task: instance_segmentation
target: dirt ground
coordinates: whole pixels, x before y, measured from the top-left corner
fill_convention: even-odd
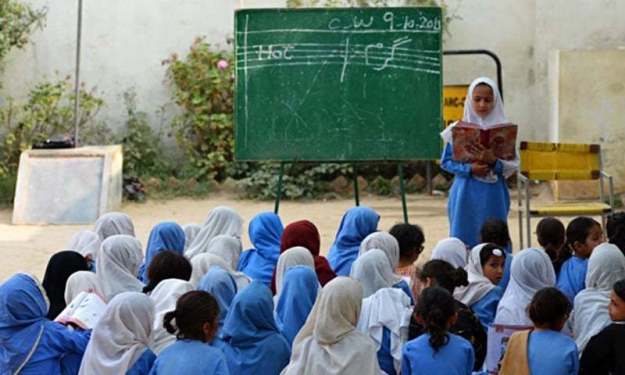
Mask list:
[[[55,252],[65,248],[73,234],[82,229],[91,229],[93,225],[11,225],[12,210],[3,208],[0,212],[0,255],[2,259],[0,266],[0,281],[19,271],[27,272],[42,278],[49,257]],[[210,209],[218,205],[227,205],[237,210],[246,220],[246,225],[253,216],[260,212],[273,210],[273,202],[242,200],[224,193],[219,193],[202,200],[188,199],[177,199],[165,201],[149,201],[143,204],[133,203],[125,203],[121,210],[132,216],[137,236],[145,246],[150,229],[160,221],[173,220],[181,224],[194,223],[202,223]],[[322,252],[326,252],[331,245],[343,213],[355,204],[353,200],[343,200],[299,202],[283,201],[280,206],[280,215],[285,225],[293,221],[306,218],[314,222],[320,228]],[[423,227],[426,236],[425,253],[420,257],[420,261],[427,260],[433,246],[441,239],[447,237],[449,228],[446,211],[447,197],[434,197],[426,195],[409,195],[407,198],[410,221]],[[401,202],[398,198],[365,197],[361,198],[361,204],[369,206],[376,210],[381,216],[379,228],[387,230],[394,224],[403,220]],[[512,211],[509,220],[511,235],[515,244],[518,243],[518,224],[516,212]],[[250,246],[249,240],[245,234],[244,249]]]

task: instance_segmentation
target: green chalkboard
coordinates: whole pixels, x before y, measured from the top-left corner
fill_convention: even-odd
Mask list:
[[[340,8],[336,9],[250,9],[237,11],[235,17],[236,92],[235,101],[235,156],[237,160],[315,161],[364,161],[437,159],[440,155],[439,133],[442,122],[442,25],[440,8]]]

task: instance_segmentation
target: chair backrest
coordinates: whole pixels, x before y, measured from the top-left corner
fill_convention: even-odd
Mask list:
[[[534,180],[594,180],[600,178],[601,164],[601,158],[600,145],[596,144],[576,144],[554,143],[530,142],[522,141],[520,147],[520,172],[529,179]]]

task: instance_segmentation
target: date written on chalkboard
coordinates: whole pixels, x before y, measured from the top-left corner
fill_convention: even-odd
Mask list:
[[[406,31],[411,30],[420,30],[437,32],[441,30],[442,23],[440,18],[431,18],[424,15],[412,16],[398,16],[389,10],[382,15],[382,19],[390,31],[402,30]],[[374,23],[374,16],[364,17],[355,16],[346,22],[340,18],[334,18],[329,21],[328,26],[328,30],[350,30],[367,29],[371,28]]]

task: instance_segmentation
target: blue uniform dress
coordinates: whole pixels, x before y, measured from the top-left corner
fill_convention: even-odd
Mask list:
[[[501,286],[497,286],[491,290],[479,300],[471,305],[470,307],[478,318],[484,327],[487,332],[489,326],[491,326],[494,321],[499,301],[502,297],[505,290]]]
[[[146,349],[143,353],[131,367],[127,370],[126,375],[148,375],[157,357],[150,349]]]
[[[488,183],[477,180],[471,175],[471,165],[467,163],[461,163],[453,160],[451,144],[447,144],[442,155],[441,166],[444,170],[455,175],[448,199],[448,213],[450,224],[450,237],[460,238],[468,246],[473,247],[479,244],[479,235],[482,225],[489,219],[500,219],[507,223],[510,202],[509,193],[503,174],[503,164],[498,160],[495,165],[494,171],[498,178],[495,183]]]
[[[393,285],[393,288],[397,288],[400,289],[406,293],[406,294],[410,299],[411,305],[415,305],[415,303],[411,288],[405,280],[402,280],[397,283]]]
[[[90,338],[90,332],[78,331],[73,331],[57,323],[46,319],[48,307],[38,284],[31,276],[24,274],[16,274],[3,283],[0,287],[0,374],[12,374],[25,362],[31,350],[35,348],[20,374],[32,375],[39,374],[51,375],[76,373],[80,366],[81,359]]]
[[[339,276],[349,276],[351,271],[351,267],[358,255],[361,242],[370,234],[376,231],[380,216],[372,209],[364,206],[360,206],[351,208],[346,212],[342,219],[334,242],[328,253],[328,259],[331,266],[335,273]]]
[[[237,288],[235,280],[232,277],[229,272],[218,266],[214,266],[209,268],[208,272],[203,276],[198,285],[198,290],[206,291],[210,294],[217,300],[219,308],[218,326],[218,330],[215,336],[217,338],[221,338],[224,322],[231,304],[237,292]]]
[[[319,289],[319,284],[316,273],[312,268],[305,266],[295,266],[287,269],[284,277],[282,289],[277,304],[275,314],[276,320],[276,324],[291,346],[295,337],[305,322],[316,300]]]
[[[214,375],[229,375],[228,369],[224,355],[220,350],[207,344],[197,340],[179,340],[162,351],[155,361],[149,374],[152,375],[180,375],[191,374]]]
[[[255,280],[235,297],[228,313],[223,329],[223,339],[217,339],[213,341],[213,345],[222,350],[226,358],[230,375],[249,375],[262,373],[264,375],[278,375],[288,363],[290,358],[290,347],[284,336],[280,333],[273,316],[273,303],[270,289],[259,281]]]
[[[265,285],[270,286],[274,270],[280,254],[280,243],[282,234],[284,229],[280,218],[274,213],[267,212],[256,215],[250,222],[249,227],[249,238],[254,247],[242,253],[239,261],[238,270],[244,273],[252,279],[263,282]]]
[[[562,333],[550,330],[544,331],[531,331],[528,344],[528,360],[531,375],[576,375],[579,370],[579,363],[577,346],[573,340]]]
[[[588,265],[588,259],[584,259],[577,256],[573,256],[562,264],[557,280],[557,288],[565,294],[573,304],[575,296],[585,288],[585,281]]]
[[[154,227],[150,233],[146,249],[145,259],[139,270],[139,277],[146,285],[149,281],[147,275],[147,270],[153,258],[159,253],[167,250],[174,251],[182,255],[185,248],[185,233],[181,226],[174,222],[161,222]]]
[[[471,343],[462,337],[453,334],[449,334],[449,341],[435,353],[429,342],[430,334],[424,334],[410,341],[404,346],[402,358],[402,375],[430,375],[434,374],[457,375],[471,375],[474,365],[474,352]]]

